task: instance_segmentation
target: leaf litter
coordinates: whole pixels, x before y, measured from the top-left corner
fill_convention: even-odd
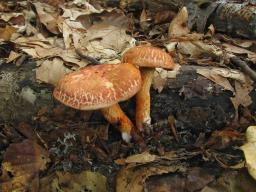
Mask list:
[[[48,1],[20,1],[15,3],[16,10],[4,2],[0,2],[0,57],[0,66],[4,63],[13,63],[20,67],[27,58],[19,60],[25,54],[37,63],[36,78],[40,83],[55,85],[64,74],[84,67],[91,63],[77,54],[77,50],[81,51],[82,55],[96,59],[100,63],[118,63],[122,54],[129,48],[141,43],[148,43],[166,49],[180,66],[172,72],[157,68],[152,87],[160,93],[164,92],[170,80],[179,78],[180,74],[187,70],[187,66],[207,82],[207,95],[212,94],[213,89],[221,89],[228,92],[236,115],[231,123],[221,131],[215,130],[210,134],[202,131],[195,139],[192,132],[187,135],[186,130],[180,129],[178,113],[173,121],[174,127],[179,127],[175,136],[168,121],[160,119],[151,126],[150,134],[144,133],[144,148],[135,143],[127,144],[121,142],[118,134],[103,121],[99,115],[92,113],[84,113],[63,107],[56,106],[53,115],[48,114],[48,108],[37,115],[32,123],[21,122],[18,127],[6,126],[0,131],[0,147],[4,145],[4,150],[1,154],[2,167],[1,176],[1,191],[8,191],[12,190],[21,191],[32,190],[37,191],[115,191],[121,192],[132,191],[237,191],[241,189],[248,192],[255,188],[255,183],[241,165],[245,161],[250,174],[255,178],[255,163],[253,159],[255,144],[246,135],[248,142],[242,146],[238,153],[237,148],[243,144],[243,132],[246,127],[256,122],[252,115],[246,115],[245,111],[254,103],[251,94],[254,88],[253,83],[246,73],[241,71],[230,63],[231,57],[239,57],[253,68],[256,61],[255,41],[235,38],[216,33],[212,24],[206,33],[202,34],[191,31],[187,25],[188,16],[187,9],[183,8],[177,13],[171,11],[155,12],[144,7],[141,11],[124,11],[118,7],[109,7],[99,1]],[[178,91],[187,99],[192,98],[199,92],[190,93],[186,92],[187,86]],[[126,7],[129,1],[122,1],[120,7]],[[244,118],[249,119],[247,124],[240,124]],[[195,115],[203,117],[202,113],[195,111]],[[240,169],[232,171],[224,169],[229,168]],[[140,15],[138,20],[134,15]],[[15,134],[18,138],[12,139]],[[238,178],[244,181],[239,183]]]

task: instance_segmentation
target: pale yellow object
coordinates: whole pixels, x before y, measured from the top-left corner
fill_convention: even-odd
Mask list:
[[[246,161],[246,165],[249,173],[256,181],[256,160],[255,162],[256,156],[256,126],[251,126],[247,128],[246,135],[247,143],[242,146],[241,147],[244,153]]]

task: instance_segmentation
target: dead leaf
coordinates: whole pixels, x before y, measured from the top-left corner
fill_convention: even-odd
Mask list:
[[[151,25],[147,22],[150,20],[147,13],[145,9],[143,9],[140,15],[140,26],[142,29],[143,30],[147,30],[149,25]]]
[[[35,49],[37,54],[39,58],[53,58],[57,57],[62,59],[65,63],[67,65],[71,66],[75,68],[82,67],[86,66],[88,63],[87,61],[83,60],[80,59],[74,49],[62,49],[58,47],[54,47],[50,49],[40,48],[42,47],[36,47]]]
[[[12,34],[16,32],[17,30],[17,29],[11,26],[7,26],[4,28],[0,28],[0,41],[2,40],[7,41],[11,39]]]
[[[53,174],[51,174],[47,176],[40,178],[39,182],[39,186],[37,191],[40,192],[54,192],[54,190],[52,188],[51,182],[52,182],[54,178],[55,180],[56,175],[54,172]]]
[[[152,162],[158,159],[159,158],[155,155],[153,155],[148,152],[145,152],[143,153],[130,156],[125,159],[119,159],[114,162],[120,165],[121,165],[129,163],[145,163],[143,164],[147,163]]]
[[[46,151],[40,146],[32,140],[24,140],[24,142],[11,144],[8,148],[4,156],[4,160],[2,166],[2,171],[3,173],[2,178],[3,182],[1,186],[3,191],[4,192],[13,191],[17,190],[24,191],[30,185],[30,181],[32,181],[34,177],[36,177],[40,171],[46,169],[46,165],[49,161],[49,155],[47,151]],[[10,177],[11,174],[14,177]]]
[[[56,7],[65,3],[65,0],[40,0],[40,1],[50,5]]]
[[[27,138],[31,140],[37,141],[35,140],[37,140],[37,136],[34,130],[30,124],[23,122],[19,123],[19,124],[16,129],[21,133]]]
[[[231,146],[235,141],[241,141],[242,139],[242,134],[234,130],[224,130],[220,131],[216,130],[218,131],[214,131],[208,139],[206,143],[206,146],[211,148],[212,149],[224,149]]]
[[[11,51],[9,56],[7,60],[5,61],[8,63],[10,63],[14,61],[22,55],[13,51]]]
[[[182,172],[186,169],[184,166],[180,165],[175,166],[175,165],[172,166],[168,165],[170,166],[154,165],[150,164],[148,165],[128,166],[122,169],[119,172],[117,176],[117,180],[116,191],[119,192],[143,192],[144,190],[144,184],[146,180],[149,176],[158,175],[169,173],[173,173],[178,171]]]
[[[238,171],[231,171],[227,169],[217,178],[217,180],[209,184],[200,191],[203,192],[254,192],[256,187],[256,183],[255,182],[252,178],[247,172],[246,170],[242,169],[241,169]]]
[[[156,75],[153,80],[153,88],[159,92],[157,93],[161,93],[164,88],[165,87],[167,82],[167,78],[162,78],[160,75]]]
[[[104,11],[109,11],[109,12],[113,10],[113,8],[107,9],[103,9],[103,8],[98,6],[97,8],[93,6],[93,5],[86,1],[76,0],[73,3],[82,7],[83,8],[74,7],[66,9],[67,8],[62,7],[62,8],[64,12],[62,16],[65,18],[69,18],[71,20],[75,20],[80,16],[85,15],[89,15],[95,13],[102,13]]]
[[[160,68],[156,68],[154,75],[153,83],[151,84],[153,84],[153,88],[159,92],[160,93],[164,88],[167,82],[167,79],[170,78],[176,78],[177,74],[179,74],[180,65],[178,64],[177,64],[174,70],[170,71],[168,71],[164,69]]]
[[[69,72],[71,72],[71,70],[64,66],[64,62],[60,59],[59,58],[55,58],[52,60],[45,60],[36,70],[36,79],[37,79],[43,82],[53,84],[51,85],[56,85],[56,84],[63,75]]]
[[[208,33],[207,31],[206,36],[208,36],[212,37],[215,33],[215,29],[213,25],[211,24],[208,28]]]
[[[52,180],[51,186],[54,191],[69,192],[80,191],[101,192],[107,192],[107,181],[106,177],[100,174],[100,173],[88,171],[83,171],[82,173],[78,174],[73,174],[66,172],[56,172],[56,178]]]
[[[171,38],[179,37],[182,36],[187,35],[190,31],[187,26],[188,18],[188,13],[186,7],[183,7],[172,21],[169,26],[168,32],[168,36]]]
[[[199,69],[198,68],[197,73],[203,76],[221,86],[226,90],[230,90],[230,91],[234,92],[234,89],[228,80],[228,79],[216,73],[213,72],[215,71],[209,70]]]
[[[57,34],[61,33],[60,32],[58,28],[56,11],[54,7],[44,3],[37,2],[32,4],[35,6],[37,14],[41,23],[52,33]]]
[[[165,11],[157,12],[156,15],[154,17],[154,23],[157,24],[167,22],[171,20],[176,14],[175,12],[167,10],[163,10]]]
[[[255,53],[243,48],[238,47],[230,44],[224,43],[223,46],[224,46],[226,51],[237,54],[250,54],[255,55]]]
[[[252,99],[249,94],[253,89],[252,82],[249,80],[247,80],[247,81],[243,83],[236,81],[235,82],[235,97],[233,98],[231,98],[231,100],[236,110],[238,109],[239,105],[241,105],[245,107],[249,106],[252,102]]]
[[[203,56],[205,54],[209,54],[207,55],[215,57],[219,57],[223,56],[223,53],[221,49],[215,45],[213,44],[208,44],[201,41],[182,41],[184,42],[179,42],[177,46],[177,49],[180,53],[191,56],[191,57],[196,58]]]
[[[224,43],[223,46],[224,46],[226,51],[233,54],[243,54],[247,55],[248,59],[254,63],[256,63],[256,53],[240,47],[235,46],[230,44]]]
[[[84,50],[85,54],[100,60],[101,63],[104,63],[112,61],[116,59],[118,59],[117,63],[118,62],[120,61],[118,55],[125,51],[127,49],[135,45],[135,39],[133,38],[129,35],[127,35],[125,29],[120,28],[115,26],[102,23],[98,24],[96,24],[89,28],[83,39],[81,39],[81,47]]]
[[[145,185],[145,191],[158,192],[158,191],[165,192],[194,192],[199,191],[209,183],[214,180],[214,176],[211,170],[204,168],[194,167],[190,167],[187,172],[182,174],[170,174],[159,177],[152,177],[148,179]]]
[[[66,22],[64,20],[63,25],[62,31],[63,33],[63,37],[66,50],[67,49],[71,47],[72,39],[72,30]]]
[[[211,67],[211,68],[200,67],[196,69],[197,73],[216,83],[220,85],[227,90],[234,92],[234,88],[231,85],[227,79],[227,78],[234,79],[242,83],[245,83],[247,80],[246,76],[241,72],[237,70],[230,69],[224,68]]]
[[[44,48],[48,48],[47,49],[51,48],[52,45],[51,44],[49,40],[50,39],[45,38],[41,33],[37,33],[36,35],[28,37],[20,37],[14,40],[14,42],[20,46],[21,48],[26,47],[26,48],[28,47],[35,48],[37,46]]]

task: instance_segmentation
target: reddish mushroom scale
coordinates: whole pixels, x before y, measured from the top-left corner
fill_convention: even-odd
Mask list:
[[[137,67],[132,64],[126,63],[111,65],[113,64],[104,64],[86,67],[78,71],[73,72],[66,75],[60,80],[54,90],[53,94],[55,98],[64,104],[73,108],[83,110],[91,110],[103,108],[108,107],[121,101],[127,100],[131,97],[136,94],[141,87],[141,77],[140,72]]]
[[[132,48],[125,52],[122,58],[122,62],[128,62],[140,66],[138,67],[143,67],[158,68],[173,69],[175,66],[175,64],[171,56],[170,55],[159,48],[146,45],[139,45],[141,46],[136,46]]]

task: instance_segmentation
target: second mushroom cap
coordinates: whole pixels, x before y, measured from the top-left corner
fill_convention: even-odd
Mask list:
[[[132,63],[140,67],[158,68],[173,69],[175,66],[175,64],[171,56],[167,53],[159,48],[151,46],[145,45],[140,45],[129,49],[129,50],[125,52],[122,58],[122,62],[127,62]]]

